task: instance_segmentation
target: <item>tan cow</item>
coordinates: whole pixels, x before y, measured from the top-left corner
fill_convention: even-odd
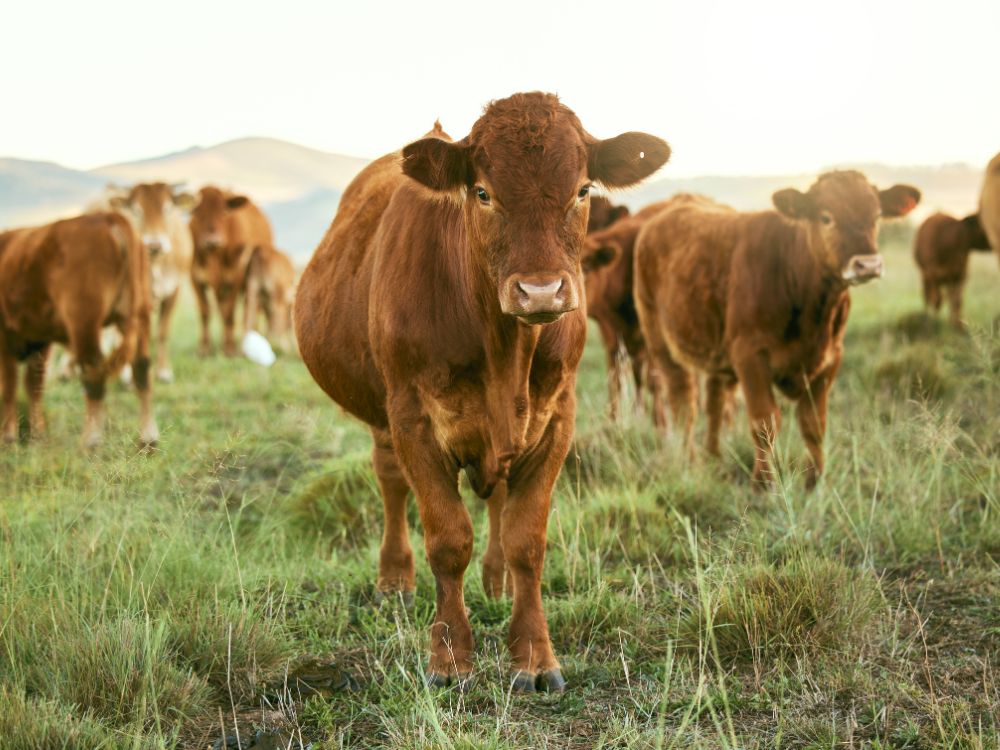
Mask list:
[[[259,313],[263,311],[268,327],[268,336],[277,349],[287,352],[294,351],[295,346],[292,328],[292,312],[294,300],[296,277],[294,265],[288,255],[269,245],[264,245],[256,250],[250,260],[247,273],[245,311],[245,330],[256,330],[259,320]]]
[[[295,308],[296,333],[302,357],[317,383],[343,408],[368,424],[374,437],[373,460],[383,498],[385,521],[377,587],[382,594],[412,594],[416,581],[405,512],[411,487],[420,512],[427,556],[436,581],[437,610],[433,620],[427,680],[431,685],[463,684],[472,671],[473,636],[464,601],[464,575],[471,558],[474,534],[459,488],[459,474],[463,469],[474,491],[489,504],[490,536],[482,567],[488,595],[499,596],[512,585],[514,598],[508,637],[517,691],[562,690],[565,684],[551,644],[542,605],[541,584],[551,492],[570,446],[575,416],[575,377],[586,334],[580,258],[587,225],[591,183],[623,188],[651,174],[667,160],[670,148],[657,137],[635,132],[600,141],[585,131],[576,115],[550,94],[530,93],[491,102],[466,138],[453,143],[438,127],[426,137],[367,166],[347,188],[331,226],[300,281]]]
[[[37,436],[45,429],[41,403],[49,348],[54,341],[68,346],[78,365],[86,396],[87,411],[82,440],[88,448],[97,445],[103,436],[105,380],[130,361],[140,402],[140,432],[143,445],[155,445],[159,436],[151,405],[150,370],[150,332],[151,298],[148,259],[140,240],[128,220],[116,212],[90,214],[35,228],[17,229],[0,234],[0,362],[2,366],[3,398],[2,433],[5,441],[17,439],[16,394],[18,361],[27,363],[25,383],[29,401],[29,432]],[[107,358],[101,351],[101,332],[104,325],[115,325],[121,332],[121,345]]]
[[[980,200],[979,216],[982,227],[992,247],[1000,261],[1000,152],[990,162],[986,170]]]
[[[109,202],[112,207],[126,213],[136,227],[150,258],[151,285],[153,304],[158,311],[156,369],[156,377],[163,382],[171,382],[174,377],[169,354],[169,336],[171,321],[182,286],[190,277],[193,252],[191,234],[182,211],[189,210],[194,206],[194,197],[162,182],[137,185],[111,196]]]
[[[223,352],[232,357],[238,353],[235,335],[236,306],[246,289],[247,271],[252,257],[259,248],[274,246],[270,224],[261,210],[245,196],[237,195],[209,186],[199,191],[197,204],[192,212],[189,225],[194,243],[194,260],[191,273],[201,318],[201,337],[199,350],[204,356],[211,353],[209,288],[213,291],[223,324]]]

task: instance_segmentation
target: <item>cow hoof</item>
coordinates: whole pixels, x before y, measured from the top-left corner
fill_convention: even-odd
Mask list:
[[[426,686],[430,688],[448,688],[452,687],[456,689],[461,693],[469,692],[474,683],[474,678],[471,672],[460,674],[446,674],[434,672],[427,672],[424,676]]]
[[[385,590],[385,591],[376,590],[373,601],[375,606],[380,609],[386,602],[394,603],[401,602],[405,610],[412,610],[414,605],[414,591]]]
[[[561,693],[565,691],[566,683],[559,668],[555,668],[536,674],[526,671],[520,670],[515,673],[512,683],[513,692],[524,693],[546,692]]]
[[[168,368],[162,368],[157,371],[156,377],[159,382],[168,384],[174,382],[174,375],[172,369]]]

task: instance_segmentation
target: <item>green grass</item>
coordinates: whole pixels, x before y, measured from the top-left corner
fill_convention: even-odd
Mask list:
[[[45,440],[0,449],[0,748],[205,748],[222,735],[240,732],[245,748],[257,729],[280,728],[321,748],[1000,748],[1000,387],[1000,277],[993,256],[975,256],[967,298],[968,334],[923,321],[915,272],[905,246],[888,248],[888,278],[855,291],[845,362],[830,405],[827,472],[814,494],[802,491],[803,448],[788,409],[778,447],[782,479],[773,493],[754,494],[745,475],[752,452],[741,407],[725,436],[722,461],[684,461],[675,435],[661,436],[632,412],[619,426],[606,423],[603,353],[592,335],[579,378],[580,409],[575,446],[556,489],[543,590],[554,643],[571,688],[564,696],[511,696],[505,642],[511,603],[486,599],[475,557],[465,587],[478,649],[478,682],[468,694],[427,691],[421,680],[434,591],[413,512],[418,581],[414,609],[372,605],[381,520],[367,431],[326,400],[298,360],[285,357],[268,371],[238,360],[196,358],[194,313],[188,299],[177,322],[173,346],[177,381],[154,392],[163,443],[151,457],[136,452],[137,408],[133,394],[115,385],[109,389],[107,443],[92,454],[79,450],[83,398],[77,383],[51,383],[45,401],[50,430]],[[481,554],[486,536],[484,504],[467,492]]]

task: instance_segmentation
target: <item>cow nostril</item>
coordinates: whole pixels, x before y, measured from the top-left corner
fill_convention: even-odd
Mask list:
[[[521,292],[529,297],[539,295],[550,295],[558,293],[562,288],[564,282],[561,278],[547,284],[539,285],[521,281],[517,282],[517,287]]]

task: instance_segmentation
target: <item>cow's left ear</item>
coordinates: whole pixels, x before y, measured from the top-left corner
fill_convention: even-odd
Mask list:
[[[671,153],[669,145],[663,139],[641,132],[626,132],[613,138],[602,140],[594,140],[588,143],[588,176],[608,188],[623,188],[636,184],[655,172],[668,161]]]
[[[238,195],[229,197],[226,201],[227,208],[232,209],[238,209],[248,204],[249,200],[246,196]]]
[[[612,208],[610,212],[610,220],[609,225],[617,221],[630,215],[630,211],[627,206],[621,205]]]
[[[402,171],[408,176],[425,186],[435,191],[450,192],[471,184],[471,170],[469,149],[466,141],[451,142],[434,137],[419,140],[409,144],[403,150]]]
[[[905,216],[918,204],[921,198],[921,192],[914,187],[903,184],[898,184],[885,190],[880,190],[878,194],[883,217],[891,218]]]
[[[772,201],[776,209],[785,216],[792,219],[802,219],[811,217],[813,213],[813,204],[809,195],[793,188],[787,188],[775,192],[772,197]]]

